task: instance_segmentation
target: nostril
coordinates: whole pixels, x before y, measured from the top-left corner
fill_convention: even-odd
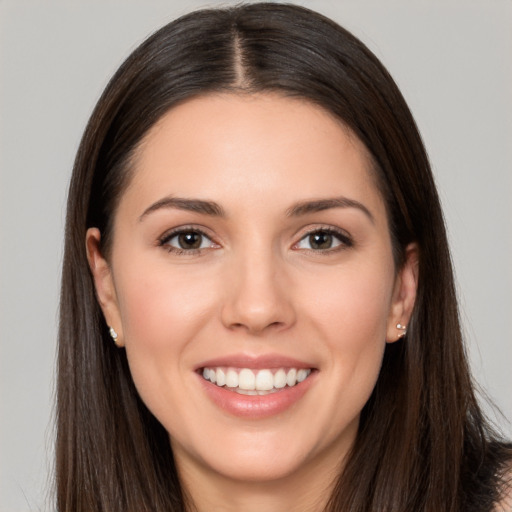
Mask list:
[[[242,322],[237,322],[233,323],[228,327],[233,330],[243,330],[249,333],[256,334],[260,334],[266,332],[280,329],[286,326],[286,322],[277,321],[266,323],[248,322],[247,324]]]

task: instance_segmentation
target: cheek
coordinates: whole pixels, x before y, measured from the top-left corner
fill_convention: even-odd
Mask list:
[[[390,312],[394,273],[393,266],[365,267],[364,273],[361,268],[346,269],[328,283],[324,292],[312,296],[304,306],[314,331],[320,333],[324,341],[324,359],[329,361],[329,368],[335,376],[336,384],[342,393],[347,393],[346,398],[349,394],[363,405],[373,389],[379,373],[384,352],[388,317]]]
[[[387,321],[390,311],[393,286],[393,267],[378,266],[362,268],[359,266],[343,269],[339,272],[328,275],[322,284],[317,278],[315,285],[318,292],[313,294],[306,295],[307,299],[303,309],[310,312],[311,319],[315,322],[317,327],[328,332],[328,338],[334,340],[345,340],[348,344],[352,338],[355,349],[366,340],[370,341],[377,338],[381,341],[385,340]]]
[[[339,285],[309,304],[310,318],[314,324],[313,331],[321,334],[323,341],[323,361],[327,362],[323,368],[328,388],[331,392],[322,394],[321,399],[324,410],[330,411],[329,421],[317,420],[325,439],[336,438],[351,424],[356,421],[374,389],[380,370],[385,347],[386,327],[390,301],[390,289],[389,280],[382,280],[382,273],[376,273],[373,277],[367,272],[362,280],[359,273],[349,275],[345,274]]]
[[[124,332],[127,344],[140,343],[157,348],[160,343],[171,348],[181,341],[183,343],[187,341],[187,332],[192,329],[200,329],[215,302],[213,294],[209,292],[210,288],[201,276],[192,276],[186,270],[170,269],[168,265],[134,265],[124,271],[124,275],[129,275],[129,279],[122,280],[118,288],[119,303]]]
[[[205,327],[215,305],[215,300],[209,292],[210,287],[202,279],[193,279],[189,272],[181,269],[171,271],[169,265],[144,262],[135,266],[132,259],[119,275],[118,294],[126,353],[133,381],[142,400],[148,408],[165,427],[186,436],[186,429],[181,431],[184,427],[184,418],[191,407],[185,390],[192,386],[190,368],[190,354],[194,345],[194,341]]]
[[[119,307],[127,356],[134,383],[149,408],[158,395],[164,397],[166,388],[173,379],[184,373],[183,363],[187,361],[185,357],[198,334],[204,329],[216,304],[215,298],[210,291],[212,287],[207,285],[203,279],[191,276],[189,272],[180,269],[171,272],[169,265],[142,262],[134,264],[135,258],[127,259],[131,264],[122,268],[117,280],[116,289],[119,300]]]

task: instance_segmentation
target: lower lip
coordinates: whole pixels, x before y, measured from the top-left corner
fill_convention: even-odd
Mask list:
[[[286,387],[279,391],[265,395],[245,395],[234,392],[218,386],[198,375],[204,390],[210,399],[219,407],[225,411],[235,416],[254,419],[266,418],[284,412],[298,402],[308,390],[313,382],[317,372],[313,371],[305,380],[292,387]]]

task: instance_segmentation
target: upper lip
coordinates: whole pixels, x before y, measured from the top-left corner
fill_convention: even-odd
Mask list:
[[[259,369],[287,368],[308,369],[313,368],[312,364],[290,357],[278,354],[271,353],[257,356],[241,353],[243,354],[233,354],[206,360],[197,365],[195,369],[198,370],[203,368],[224,367]]]

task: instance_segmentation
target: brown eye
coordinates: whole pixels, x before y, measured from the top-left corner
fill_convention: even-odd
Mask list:
[[[351,247],[353,243],[350,237],[346,234],[333,229],[317,229],[319,230],[312,231],[306,235],[295,245],[294,249],[305,249],[311,251],[330,251],[338,248],[341,249],[345,247]]]
[[[212,248],[216,246],[208,236],[199,230],[191,229],[186,230],[177,230],[163,237],[160,241],[159,245],[166,247],[171,252],[184,253],[198,251],[205,249]]]
[[[197,249],[201,247],[203,236],[202,234],[195,232],[186,232],[178,235],[177,240],[178,244],[181,249]]]
[[[312,249],[317,250],[321,250],[330,249],[333,245],[333,237],[330,233],[322,232],[318,232],[313,234],[309,235],[309,244]]]

